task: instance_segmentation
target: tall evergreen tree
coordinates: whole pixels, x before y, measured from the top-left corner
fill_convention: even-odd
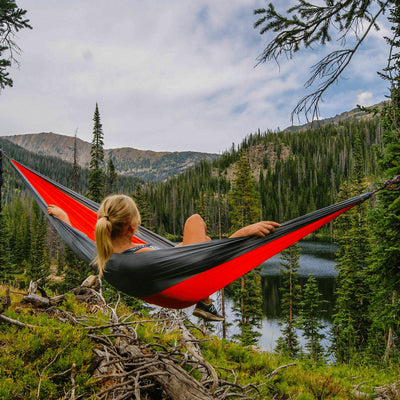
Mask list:
[[[0,278],[3,282],[7,282],[11,272],[11,257],[9,245],[10,232],[5,209],[1,209],[0,212]]]
[[[239,338],[243,344],[254,344],[260,335],[257,329],[261,327],[262,317],[262,303],[261,280],[257,270],[253,270],[232,284],[234,305],[233,310],[236,316],[236,321],[239,325],[240,333]],[[250,165],[246,155],[243,152],[237,163],[235,173],[232,190],[229,194],[230,214],[232,230],[235,231],[245,226],[258,221],[260,216],[259,199],[259,195],[256,191],[254,179],[251,173]]]
[[[232,185],[232,189],[229,194],[230,216],[232,231],[235,231],[249,224],[256,222],[260,219],[260,202],[259,195],[256,189],[255,181],[252,175],[250,165],[246,154],[243,151],[240,157],[236,164],[235,171],[235,176]]]
[[[299,354],[301,349],[296,328],[298,319],[301,296],[301,288],[298,279],[298,275],[300,252],[300,246],[296,243],[280,253],[280,260],[282,277],[281,296],[281,318],[280,322],[282,335],[277,342],[276,351],[281,352],[292,358],[296,358]]]
[[[31,254],[30,264],[28,264],[27,273],[29,279],[34,280],[45,277],[49,272],[49,258],[46,243],[46,220],[38,205],[34,202],[32,210],[33,211],[32,222],[33,231],[32,231]]]
[[[88,264],[78,259],[78,257],[65,245],[64,269],[63,271],[64,275],[64,279],[61,286],[61,291],[67,291],[79,286],[90,273],[92,270]]]
[[[318,289],[317,280],[311,275],[310,275],[302,291],[302,299],[300,303],[299,316],[298,324],[304,332],[303,335],[307,342],[305,346],[308,351],[309,356],[312,360],[316,361],[323,358],[324,350],[321,341],[326,337],[322,330],[327,327],[322,321],[323,306],[326,301],[322,299],[322,296]]]
[[[366,346],[370,321],[368,315],[369,292],[367,282],[367,276],[368,258],[370,250],[369,228],[367,218],[369,203],[365,202],[338,217],[335,223],[336,229],[335,239],[339,247],[336,256],[338,263],[336,267],[339,272],[336,278],[336,300],[333,324],[334,347],[337,361],[342,362],[350,361],[364,350]],[[367,192],[367,187],[365,175],[363,168],[360,139],[357,137],[354,144],[354,155],[353,178],[351,183],[342,185],[341,191],[338,200],[342,200]]]
[[[148,229],[152,229],[152,216],[150,211],[150,207],[149,203],[144,194],[143,189],[141,184],[137,184],[133,196],[132,196],[139,210],[141,218],[141,224]]]
[[[96,105],[93,119],[94,123],[93,132],[93,137],[91,149],[90,153],[91,157],[89,168],[89,180],[88,197],[94,201],[100,203],[104,195],[104,173],[103,169],[104,159],[103,139],[104,137],[102,129],[102,125],[100,119],[100,115],[97,102]]]
[[[104,195],[108,195],[114,192],[115,190],[118,176],[113,162],[111,157],[110,157],[107,164],[105,179]]]
[[[398,192],[386,190],[378,193],[378,206],[372,214],[371,229],[373,237],[373,245],[370,271],[370,280],[372,297],[371,302],[371,315],[373,315],[373,322],[370,335],[370,348],[372,356],[376,356],[382,361],[398,360],[400,356],[400,295],[399,291],[400,285],[400,198]],[[400,43],[398,39],[400,35],[400,5],[397,1],[395,6],[391,12],[390,18],[392,23],[393,36],[396,40],[387,39],[393,52],[383,76],[389,81],[391,88],[390,102],[385,106],[382,114],[383,136],[384,145],[379,164],[382,176],[389,178],[400,174]]]

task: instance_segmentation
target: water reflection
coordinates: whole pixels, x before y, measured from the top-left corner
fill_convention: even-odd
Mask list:
[[[325,311],[322,316],[322,320],[327,326],[324,330],[325,335],[329,337],[334,304],[335,282],[335,277],[337,273],[335,269],[336,262],[334,260],[337,247],[330,243],[304,241],[299,243],[301,250],[301,256],[299,260],[299,282],[303,286],[311,273],[315,277],[322,297],[327,302],[324,306]],[[273,350],[276,345],[276,340],[281,336],[279,322],[281,313],[280,308],[280,300],[281,296],[280,289],[282,282],[280,259],[279,254],[266,262],[262,266],[263,308],[264,317],[259,344],[268,351]],[[329,344],[329,339],[324,344],[326,349]],[[300,331],[300,342],[303,342]]]
[[[282,287],[282,275],[270,275],[268,276],[263,276],[262,280],[263,296],[263,313],[266,318],[280,318],[281,314],[280,307],[280,287]],[[334,301],[335,283],[334,277],[316,277],[318,287],[323,299],[327,301],[323,307],[324,312],[322,314],[323,320],[331,321],[333,310]],[[307,277],[301,276],[299,278],[299,282],[303,287],[307,280]]]

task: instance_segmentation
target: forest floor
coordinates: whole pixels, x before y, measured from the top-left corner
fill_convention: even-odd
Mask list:
[[[378,369],[367,366],[330,365],[314,362],[308,359],[291,360],[276,354],[268,353],[257,347],[246,347],[234,342],[219,339],[188,320],[183,312],[163,309],[150,313],[149,309],[134,312],[121,302],[111,305],[106,303],[98,287],[85,281],[81,286],[64,295],[49,297],[41,287],[32,283],[25,293],[6,286],[0,286],[0,374],[0,399],[105,399],[199,400],[204,399],[362,399],[371,398],[385,400],[400,399],[400,366],[392,366],[385,369]]]

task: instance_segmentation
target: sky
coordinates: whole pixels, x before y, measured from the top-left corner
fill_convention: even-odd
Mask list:
[[[273,34],[261,35],[253,26],[257,18],[252,10],[268,5],[266,1],[258,0],[77,0],[61,1],[39,0],[17,0],[18,6],[27,10],[27,16],[33,28],[19,31],[15,39],[22,52],[17,56],[19,63],[9,70],[15,85],[0,92],[0,136],[46,132],[72,136],[91,142],[93,135],[93,113],[98,103],[106,149],[124,147],[157,151],[193,151],[221,153],[254,132],[283,129],[291,125],[291,113],[299,100],[310,91],[304,88],[312,67],[322,55],[336,47],[337,43],[329,44],[325,50],[314,49],[298,52],[293,59],[256,65],[258,58]],[[324,96],[320,109],[320,117],[327,118],[355,108],[357,104],[370,105],[383,101],[388,93],[387,84],[376,73],[385,67],[388,50],[383,36],[390,33],[384,25],[380,32],[373,31],[340,80]],[[294,0],[275,0],[278,9],[284,11]],[[302,115],[294,124],[307,122]]]

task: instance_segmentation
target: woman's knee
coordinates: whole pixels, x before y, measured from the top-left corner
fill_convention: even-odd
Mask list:
[[[184,230],[183,240],[183,244],[189,244],[203,242],[211,239],[206,235],[207,229],[206,225],[202,217],[198,214],[194,214],[188,218],[185,223]]]
[[[205,225],[204,219],[198,214],[193,214],[186,220],[185,224],[194,224]]]

